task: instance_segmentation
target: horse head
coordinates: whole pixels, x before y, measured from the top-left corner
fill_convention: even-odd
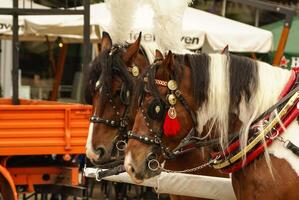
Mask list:
[[[149,63],[145,54],[141,49],[140,45],[141,37],[141,33],[134,43],[126,45],[112,45],[112,41],[108,33],[104,32],[101,41],[101,50],[100,54],[93,62],[90,67],[86,91],[86,100],[93,105],[93,114],[90,120],[89,132],[86,147],[86,155],[94,164],[101,165],[115,160],[124,149],[127,129],[131,126],[133,121],[130,114],[130,102],[132,95],[134,92],[134,83],[141,72]]]
[[[130,176],[137,182],[147,179],[160,173],[156,166],[164,160],[163,157],[167,157],[169,152],[176,147],[185,136],[189,134],[191,130],[195,130],[197,125],[196,113],[192,111],[196,109],[198,102],[193,100],[192,75],[192,69],[181,64],[185,61],[185,56],[174,56],[170,51],[164,59],[161,53],[157,51],[156,60],[154,63],[143,76],[138,84],[140,88],[134,99],[138,99],[138,108],[132,131],[128,132],[129,141],[126,150],[125,167]]]

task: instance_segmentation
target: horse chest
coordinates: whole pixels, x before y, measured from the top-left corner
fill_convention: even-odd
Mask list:
[[[283,143],[279,142],[280,141],[275,140],[272,145],[270,145],[268,149],[269,153],[280,159],[285,159],[290,165],[297,174],[298,177],[299,175],[299,157],[292,152],[288,149],[284,147]],[[299,126],[297,120],[294,120],[285,131],[282,135],[282,136],[285,140],[289,140],[294,144],[297,146],[299,146]]]

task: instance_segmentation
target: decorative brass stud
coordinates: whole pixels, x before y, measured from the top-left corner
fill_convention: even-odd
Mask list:
[[[126,92],[126,96],[127,98],[130,97],[130,91],[128,89]]]
[[[168,81],[167,85],[170,90],[173,91],[177,89],[177,84],[175,80],[172,80]]]
[[[132,69],[132,74],[135,78],[136,77],[139,75],[139,68],[137,66],[133,66]]]
[[[96,89],[100,84],[100,81],[98,80],[95,85]]]
[[[155,112],[158,113],[159,113],[161,109],[160,106],[156,106],[155,108]]]
[[[175,95],[173,94],[169,94],[168,97],[168,101],[171,106],[174,106],[176,104],[177,100]]]
[[[168,115],[170,118],[171,119],[175,119],[177,115],[177,113],[174,107],[170,107],[168,111]]]

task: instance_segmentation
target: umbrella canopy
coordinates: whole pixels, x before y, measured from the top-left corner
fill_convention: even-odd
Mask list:
[[[290,54],[294,54],[298,55],[299,53],[299,16],[295,16],[293,19],[291,28],[289,34],[287,42],[285,49],[285,53]],[[260,27],[273,33],[274,43],[275,49],[277,49],[277,45],[278,46],[281,33],[284,24],[283,21],[279,21],[277,22]]]
[[[5,39],[11,39],[12,34],[13,18],[11,15],[0,15],[0,38]],[[45,38],[38,37],[37,35],[24,34],[24,20],[27,16],[19,16],[19,32],[20,40],[41,40],[41,39],[45,40]],[[37,4],[30,0],[19,0],[18,2],[19,8],[23,8],[44,9],[48,9],[50,8]],[[3,8],[12,8],[13,6],[13,0],[6,0],[0,2],[0,7]]]
[[[235,21],[192,8],[187,8],[184,15],[183,26],[182,41],[187,49],[195,50],[200,48],[205,44],[209,44],[213,50],[217,51],[222,49],[228,44],[230,51],[239,52],[259,52],[263,53],[272,50],[272,33],[268,31]],[[29,34],[48,35],[71,36],[73,35],[82,36],[83,24],[83,16],[28,16],[25,20],[25,32]],[[131,32],[128,36],[129,41],[134,39],[138,35],[139,31],[143,31],[143,41],[153,42],[155,38],[153,34],[153,17],[154,13],[152,9],[149,5],[143,5],[138,8],[136,12],[134,24]],[[100,3],[91,5],[91,16],[90,16],[92,28],[91,37],[99,37],[99,30],[108,30],[110,22],[110,13],[105,3]]]

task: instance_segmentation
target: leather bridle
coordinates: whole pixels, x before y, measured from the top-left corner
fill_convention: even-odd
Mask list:
[[[165,159],[173,159],[178,156],[194,149],[199,146],[204,146],[218,144],[218,140],[209,141],[205,141],[198,137],[197,136],[197,131],[196,129],[197,125],[197,121],[195,112],[191,109],[188,103],[179,89],[175,89],[173,93],[189,114],[193,124],[191,129],[186,136],[180,143],[177,147],[171,150],[162,142],[163,132],[163,123],[165,119],[162,120],[161,126],[158,130],[154,130],[151,126],[153,120],[146,114],[143,102],[143,97],[140,101],[140,108],[147,127],[149,132],[149,136],[144,136],[140,134],[136,133],[132,131],[128,131],[128,138],[137,140],[143,143],[150,145],[155,145],[159,147]],[[155,79],[155,85],[158,86],[167,87],[168,81],[164,81]],[[160,60],[156,60],[149,70],[153,70],[157,71],[159,64]],[[144,87],[150,79],[148,73],[144,76]],[[148,91],[145,86],[143,89],[143,93],[148,93],[152,95],[150,91]],[[166,108],[170,108],[170,105],[160,97],[159,101],[163,101],[167,104]],[[190,144],[194,144],[186,150],[185,148],[186,146],[190,146]],[[164,117],[167,115],[165,110]],[[144,94],[140,95],[144,97]]]
[[[109,119],[101,117],[94,115],[90,117],[90,122],[92,123],[103,124],[110,127],[118,129],[117,137],[112,141],[114,149],[116,147],[118,151],[122,151],[125,149],[121,147],[118,147],[118,144],[122,144],[120,145],[126,144],[127,138],[127,134],[129,122],[129,118],[128,116],[130,105],[130,101],[126,102],[122,101],[122,97],[121,100],[122,103],[125,107],[123,113],[118,112],[120,109],[118,107],[115,103],[113,96],[110,90],[108,90],[105,94],[109,103],[112,108],[114,113],[115,119]],[[111,49],[108,54],[109,58],[107,59],[113,59],[114,55],[119,55],[119,52],[127,48],[127,45],[114,45]],[[131,73],[133,78],[137,78],[139,74],[139,70],[138,66],[135,65],[131,67],[127,67],[123,61],[122,63],[122,67],[127,68],[130,73]],[[122,87],[120,94],[121,96],[121,93],[125,93],[124,95],[128,98],[130,98],[131,94],[129,93],[133,92],[129,90],[124,92]],[[142,47],[140,47],[139,51],[140,51],[142,55],[143,55],[148,59],[147,55]],[[137,67],[138,72],[137,77],[133,70],[136,69]],[[113,71],[112,73],[117,70],[114,66],[110,66],[108,67],[112,67]],[[114,167],[114,165],[108,164],[109,168]],[[119,162],[116,162],[115,166],[119,165]],[[113,65],[112,61],[111,63],[110,61],[111,65]],[[100,81],[99,79],[98,82]]]

